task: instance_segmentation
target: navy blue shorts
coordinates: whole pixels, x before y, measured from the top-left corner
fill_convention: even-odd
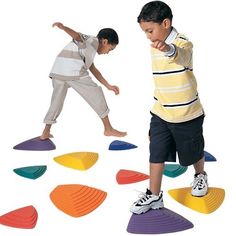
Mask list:
[[[159,117],[151,113],[152,115],[149,134],[150,136],[150,163],[176,162],[176,153],[178,153],[178,157],[180,165],[184,166],[188,166],[193,164],[200,160],[204,155],[204,146],[203,127],[204,115],[189,121],[180,123],[171,123],[163,120]]]

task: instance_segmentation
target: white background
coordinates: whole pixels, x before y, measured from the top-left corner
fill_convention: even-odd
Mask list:
[[[84,1],[66,0],[31,1],[27,0],[7,0],[0,3],[0,23],[1,39],[0,48],[1,72],[0,87],[1,129],[0,176],[1,195],[0,200],[0,215],[23,206],[32,205],[37,209],[39,216],[36,227],[31,230],[16,229],[0,225],[0,234],[6,236],[37,236],[57,234],[83,235],[87,236],[98,235],[107,235],[121,236],[128,235],[126,228],[131,215],[129,207],[133,201],[137,200],[135,189],[145,191],[149,181],[128,185],[118,185],[115,179],[116,173],[121,169],[128,169],[148,173],[148,142],[147,135],[150,118],[149,112],[153,103],[153,84],[150,64],[149,43],[136,21],[142,6],[148,1],[138,0],[121,1],[109,0],[88,0]],[[206,143],[206,150],[215,155],[218,161],[214,163],[206,163],[210,186],[224,188],[226,192],[225,200],[221,207],[212,214],[206,215],[191,210],[174,201],[166,192],[170,189],[189,186],[192,181],[193,173],[192,167],[183,175],[175,179],[164,177],[163,184],[165,206],[189,219],[194,225],[193,229],[177,233],[175,235],[221,235],[227,232],[234,232],[236,203],[235,170],[235,90],[235,36],[234,31],[235,13],[232,0],[212,1],[167,0],[174,13],[173,24],[179,32],[184,33],[194,43],[194,71],[198,81],[200,97],[207,115],[204,124],[204,131]],[[119,86],[122,93],[118,96],[104,88],[104,92],[111,111],[110,119],[114,127],[128,132],[128,136],[121,140],[136,144],[139,148],[127,151],[115,152],[108,151],[108,146],[115,138],[104,137],[102,124],[96,114],[73,90],[69,90],[63,111],[52,131],[57,149],[49,152],[38,152],[16,151],[11,148],[18,143],[41,134],[44,125],[42,121],[49,105],[52,89],[51,82],[48,75],[55,57],[70,39],[63,31],[50,27],[54,21],[59,21],[76,30],[95,36],[100,28],[113,27],[120,35],[120,45],[108,55],[96,56],[95,63],[108,81]],[[70,217],[57,209],[50,200],[49,194],[58,184],[82,184],[101,189],[108,193],[107,198],[99,208],[87,215],[79,218]],[[66,153],[76,151],[91,151],[99,153],[99,160],[91,169],[82,172],[63,167],[53,161],[53,157]],[[12,170],[17,167],[47,164],[48,171],[37,180],[26,179],[16,175]]]

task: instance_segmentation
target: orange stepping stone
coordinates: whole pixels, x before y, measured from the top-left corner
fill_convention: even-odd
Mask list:
[[[50,196],[51,200],[58,209],[71,216],[75,217],[79,217],[88,214],[100,206],[105,199],[107,195],[107,193],[101,190],[91,187],[83,185],[77,184],[70,184],[66,185],[59,185],[51,192]]]
[[[191,189],[192,188],[188,187],[186,188],[182,188],[170,190],[168,192],[175,200],[187,207],[191,208],[191,209],[202,213],[209,214],[213,212],[220,207],[220,206],[223,202],[224,201],[225,193],[224,189],[218,188],[208,188],[208,194],[202,197],[195,197],[191,195]]]
[[[0,217],[0,224],[1,224],[12,227],[18,228],[29,229],[34,228],[37,222],[38,216],[38,214],[36,210],[33,206],[25,206],[27,207],[20,208],[5,214]]]
[[[149,176],[143,173],[135,171],[122,169],[120,170],[119,170],[116,176],[117,183],[120,184],[129,184],[142,181],[150,178],[149,177]]]

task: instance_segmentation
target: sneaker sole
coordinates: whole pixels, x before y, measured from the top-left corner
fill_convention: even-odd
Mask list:
[[[137,214],[142,214],[148,212],[146,211],[152,210],[150,209],[157,210],[163,208],[164,206],[163,202],[162,202],[158,204],[150,204],[150,205],[145,207],[145,208],[140,209],[137,211],[133,211],[131,210],[132,213]]]
[[[192,196],[197,197],[205,197],[203,196],[207,195],[208,192],[200,194],[195,194],[191,193]]]

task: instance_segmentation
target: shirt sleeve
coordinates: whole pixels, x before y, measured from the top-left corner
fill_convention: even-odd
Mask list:
[[[176,49],[174,45],[173,44],[169,44],[170,48],[171,49],[167,52],[165,52],[165,56],[170,57],[174,56],[174,55],[176,51]]]
[[[175,49],[175,53],[170,57],[170,63],[174,63],[187,67],[191,67],[192,65],[192,51],[193,45],[190,41],[186,41],[184,40],[180,42],[178,42],[175,44],[174,45]]]
[[[90,37],[92,36],[90,36],[79,32],[80,37],[82,41],[83,42],[84,42]]]
[[[78,33],[79,35],[81,40],[77,40],[73,39],[73,42],[78,46],[86,42],[91,36],[83,34],[79,32]]]

